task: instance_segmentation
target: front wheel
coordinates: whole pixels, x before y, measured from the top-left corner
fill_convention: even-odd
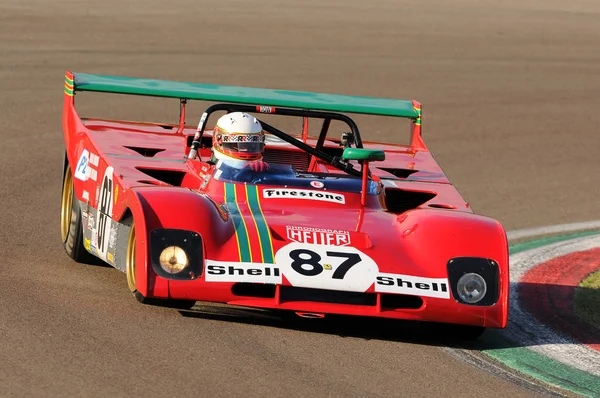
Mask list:
[[[132,220],[131,228],[128,240],[126,263],[126,272],[128,287],[135,297],[140,303],[179,309],[190,309],[194,306],[196,302],[192,300],[162,299],[152,298],[148,298],[144,296],[137,290],[136,279],[136,239],[135,224]]]
[[[74,189],[73,178],[70,165],[67,165],[63,179],[63,183],[61,203],[61,221],[60,219],[61,239],[66,252],[75,262],[92,264],[96,262],[95,258],[87,251],[84,245],[83,230],[83,219],[81,209],[78,201],[74,193]]]

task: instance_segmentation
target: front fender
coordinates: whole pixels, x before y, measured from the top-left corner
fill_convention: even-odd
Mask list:
[[[162,278],[156,278],[150,262],[150,233],[157,229],[176,229],[192,231],[202,236],[204,254],[215,251],[217,243],[225,240],[234,233],[231,223],[227,223],[228,216],[218,205],[207,196],[186,188],[174,187],[139,187],[128,190],[126,196],[126,206],[130,209],[135,223],[136,235],[136,280],[137,290],[146,297],[169,297],[168,286],[168,281]]]
[[[509,280],[509,266],[508,243],[505,230],[499,222],[491,218],[478,215],[447,210],[429,209],[415,209],[397,217],[397,226],[403,251],[413,264],[420,264],[423,268],[422,272],[427,272],[427,268],[436,275],[447,275],[448,261],[453,258],[464,257],[479,257],[493,260],[498,264],[499,276],[499,301],[487,311],[488,325],[495,327],[506,327],[508,316]]]

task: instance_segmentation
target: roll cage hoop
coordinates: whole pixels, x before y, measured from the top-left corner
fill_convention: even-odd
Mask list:
[[[258,106],[221,103],[208,107],[201,117],[188,157],[190,159],[195,159],[206,127],[206,123],[211,114],[218,111],[270,114],[289,116],[308,117],[324,120],[315,147],[309,145],[259,119],[265,131],[298,148],[305,151],[352,176],[361,176],[361,171],[354,169],[353,165],[339,157],[330,155],[322,150],[330,125],[332,120],[340,121],[346,124],[350,129],[350,135],[346,135],[346,139],[342,140],[344,147],[349,148],[354,144],[356,148],[363,148],[362,142],[358,128],[355,122],[349,117],[340,113],[321,111],[307,110],[266,106]]]

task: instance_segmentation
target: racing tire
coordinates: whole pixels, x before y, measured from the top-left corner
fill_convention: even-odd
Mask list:
[[[76,197],[74,191],[73,177],[70,165],[66,164],[65,172],[63,178],[63,182],[61,202],[61,218],[60,222],[61,232],[61,239],[66,253],[75,261],[79,263],[94,264],[97,262],[96,258],[86,250],[84,246],[82,213],[79,203]]]
[[[421,322],[421,327],[422,329],[428,337],[447,339],[458,341],[470,341],[478,339],[485,331],[486,328],[481,326],[477,326],[431,322]]]
[[[126,255],[126,272],[128,287],[131,293],[133,294],[137,301],[143,304],[179,309],[188,310],[192,308],[195,305],[196,301],[192,300],[168,299],[149,298],[144,296],[137,289],[136,282],[135,269],[136,251],[135,244],[136,240],[135,223],[131,220],[131,226]]]

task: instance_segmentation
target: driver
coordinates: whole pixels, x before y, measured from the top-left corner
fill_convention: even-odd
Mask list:
[[[217,168],[222,164],[238,169],[249,167],[254,171],[264,171],[268,169],[268,165],[261,160],[265,145],[265,136],[261,124],[254,116],[241,112],[234,112],[225,115],[219,118],[216,125],[213,130],[213,151],[211,161],[217,164]]]

